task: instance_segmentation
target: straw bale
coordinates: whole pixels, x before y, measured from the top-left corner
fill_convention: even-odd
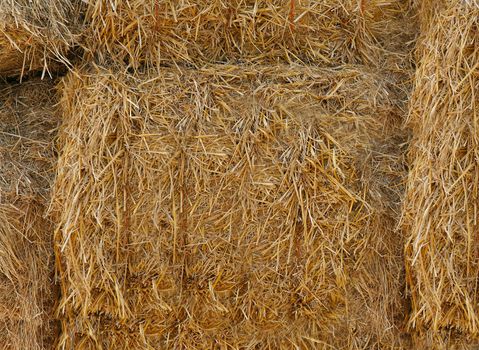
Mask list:
[[[78,12],[81,0],[0,0],[0,54],[2,58],[0,62],[0,75],[5,76],[22,75],[27,72],[41,70],[48,71],[55,62],[61,62],[68,65],[67,53],[68,49],[75,44],[78,39],[80,16]]]
[[[53,250],[53,226],[44,216],[49,200],[49,191],[52,182],[54,153],[52,138],[57,122],[54,113],[54,101],[53,82],[35,79],[16,86],[4,86],[0,88],[0,283],[0,349],[50,349],[55,325],[51,322],[54,292],[52,277],[54,271]]]
[[[85,48],[105,63],[112,59],[129,64],[134,67],[147,63],[175,64],[180,62],[198,65],[205,63],[236,62],[295,62],[318,63],[332,66],[341,63],[369,63],[380,64],[389,51],[399,49],[389,44],[405,42],[400,38],[408,33],[408,22],[403,20],[408,12],[409,0],[205,0],[162,0],[154,1],[132,0],[86,0],[89,4],[86,15],[89,31],[86,35]]]
[[[418,49],[418,66],[410,107],[409,125],[413,128],[414,138],[409,155],[411,165],[404,208],[403,228],[408,240],[406,247],[406,269],[412,304],[409,327],[432,342],[431,348],[449,348],[456,338],[471,343],[479,336],[479,299],[477,291],[479,266],[478,221],[479,148],[478,91],[479,34],[478,29],[479,7],[474,2],[451,0],[439,3],[427,2],[422,10],[429,12],[421,17],[431,23],[422,26],[426,30],[422,35]]]
[[[398,348],[408,342],[400,330],[403,315],[402,240],[394,232],[403,175],[401,117],[391,79],[350,65],[333,70],[279,65],[274,67],[213,65],[196,70],[166,68],[130,73],[123,67],[85,67],[67,75],[63,82],[61,106],[64,117],[59,136],[60,153],[52,204],[58,226],[54,234],[62,298],[57,312],[63,327],[58,346],[67,349],[208,349],[241,349]]]

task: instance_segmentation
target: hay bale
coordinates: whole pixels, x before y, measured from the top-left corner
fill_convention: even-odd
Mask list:
[[[427,31],[423,33],[418,50],[418,68],[411,102],[409,122],[414,132],[414,139],[410,152],[411,168],[404,208],[403,226],[408,238],[406,249],[407,276],[411,297],[412,309],[409,321],[410,327],[426,338],[432,348],[448,347],[449,342],[455,342],[454,338],[461,337],[469,343],[479,335],[479,316],[477,287],[479,266],[479,248],[476,237],[478,231],[479,137],[477,108],[478,66],[478,23],[479,7],[474,2],[450,0],[441,3],[427,2],[422,10],[427,12],[422,17]]]
[[[0,75],[5,76],[22,75],[30,71],[47,71],[57,61],[68,65],[68,60],[66,56],[68,49],[75,44],[79,30],[79,23],[80,17],[78,13],[80,6],[80,0],[0,0],[0,54],[2,58],[0,62]]]
[[[53,228],[49,220],[43,218],[49,201],[49,190],[52,182],[54,153],[52,139],[57,120],[54,114],[54,94],[51,90],[54,86],[53,82],[34,79],[20,85],[7,87],[3,86],[0,90],[0,284],[0,349],[50,349],[55,325],[51,321],[54,289],[52,280],[54,269],[52,240],[53,236]]]
[[[255,66],[243,67],[218,65],[196,70],[166,68],[132,74],[123,67],[105,68],[93,66],[69,74],[63,82],[63,120],[59,142],[61,149],[52,204],[58,225],[55,235],[57,263],[63,294],[58,311],[63,324],[59,346],[78,349],[168,348],[181,349],[232,348],[397,348],[407,343],[399,329],[404,316],[402,305],[402,240],[394,231],[404,170],[401,159],[401,113],[388,77],[348,65],[339,69],[322,69],[280,65],[275,67]]]
[[[109,62],[112,58],[136,67],[146,63],[172,64],[181,62],[196,65],[231,61],[266,62],[303,62],[334,66],[340,63],[368,63],[381,64],[391,47],[387,42],[402,42],[401,37],[407,33],[408,23],[402,20],[407,13],[408,0],[275,0],[178,1],[166,0],[153,1],[109,0],[94,1],[90,0],[86,14],[87,29],[85,47],[103,62]]]

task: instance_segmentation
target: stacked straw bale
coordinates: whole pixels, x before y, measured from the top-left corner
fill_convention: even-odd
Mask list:
[[[50,349],[55,331],[52,320],[54,289],[52,279],[54,270],[53,251],[53,226],[44,216],[49,200],[49,191],[51,187],[55,156],[53,149],[52,132],[56,127],[57,121],[54,112],[54,101],[53,82],[35,79],[21,85],[0,88],[0,283],[0,349]]]
[[[420,11],[423,31],[418,50],[418,67],[412,96],[409,122],[415,134],[410,153],[411,170],[409,175],[403,222],[408,241],[406,248],[406,259],[407,278],[411,295],[412,309],[409,324],[424,342],[420,347],[449,348],[459,337],[462,342],[473,344],[479,336],[479,296],[478,292],[479,250],[477,235],[479,231],[479,199],[478,195],[479,173],[479,119],[478,115],[479,59],[479,6],[475,1],[450,0],[441,2],[425,2]]]
[[[68,63],[67,51],[78,40],[79,20],[77,11],[80,7],[78,0],[0,0],[0,57],[0,76],[22,75],[31,71],[41,70],[48,72],[50,67],[56,62]]]
[[[134,67],[154,63],[166,64],[187,63],[195,66],[209,63],[230,62],[304,62],[331,66],[343,63],[364,63],[380,65],[389,50],[394,51],[389,43],[402,41],[398,38],[403,35],[406,27],[400,19],[407,14],[409,0],[205,0],[159,0],[155,1],[133,0],[90,0],[86,14],[86,21],[89,29],[85,35],[84,47],[103,63],[115,59]]]
[[[326,69],[278,65],[273,67],[214,65],[197,70],[165,68],[132,74],[122,67],[87,66],[69,74],[63,82],[63,120],[59,142],[61,147],[53,198],[54,213],[58,223],[55,238],[62,293],[58,314],[62,321],[62,334],[58,342],[61,349],[239,349],[398,348],[407,344],[400,331],[403,310],[402,242],[394,231],[404,171],[400,146],[403,142],[400,111],[388,77],[353,66]]]

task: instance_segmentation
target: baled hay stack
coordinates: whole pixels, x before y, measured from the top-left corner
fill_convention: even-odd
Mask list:
[[[399,38],[406,32],[407,24],[401,20],[407,11],[409,1],[403,0],[208,0],[174,0],[142,1],[136,0],[90,0],[86,17],[90,30],[85,43],[86,48],[97,54],[107,63],[112,57],[136,67],[144,63],[159,63],[184,62],[195,65],[214,62],[236,61],[263,62],[267,61],[320,63],[330,65],[365,62],[379,64],[386,54],[384,38],[391,42],[402,42]]]
[[[448,339],[460,335],[466,339],[479,337],[479,296],[478,292],[479,250],[477,235],[479,231],[479,199],[478,195],[479,175],[479,119],[478,115],[479,59],[479,7],[472,1],[449,1],[434,5],[436,12],[426,8],[432,16],[427,31],[421,39],[418,51],[419,64],[411,103],[410,124],[413,128],[415,136],[410,153],[411,169],[404,209],[404,228],[409,238],[406,249],[407,259],[407,275],[412,301],[412,311],[409,323],[412,329],[446,343],[430,345],[435,348],[447,345]]]
[[[76,34],[79,29],[77,22],[80,18],[78,12],[80,0],[0,0],[0,57],[0,75],[21,75],[29,71],[42,70],[47,72],[51,63],[57,61],[68,63],[66,55],[67,51],[77,40]]]
[[[52,239],[53,241],[53,227],[44,217],[52,181],[54,155],[52,137],[57,122],[53,106],[55,102],[52,82],[31,80],[21,85],[1,88],[0,93],[0,326],[0,349],[50,349],[55,326],[50,322],[52,314],[54,290],[52,281],[54,269]]]
[[[162,69],[131,75],[96,67],[80,70],[64,79],[62,104],[64,119],[59,141],[61,149],[53,201],[59,225],[54,238],[63,293],[58,312],[63,324],[59,347],[81,349],[244,349],[388,348],[399,347],[402,343],[399,328],[403,319],[401,298],[402,240],[393,233],[403,170],[400,157],[399,112],[383,76],[347,66],[334,70],[279,65],[275,68],[218,66],[195,70]]]

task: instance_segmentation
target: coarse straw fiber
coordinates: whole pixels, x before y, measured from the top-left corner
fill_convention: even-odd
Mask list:
[[[11,76],[24,75],[31,71],[43,71],[49,74],[52,67],[56,69],[59,65],[58,62],[68,65],[67,50],[74,45],[79,38],[80,24],[81,19],[78,11],[81,7],[80,0],[0,0],[0,54],[2,58],[0,62],[0,76]]]
[[[53,225],[44,216],[50,200],[49,195],[54,173],[53,165],[55,158],[53,136],[58,120],[54,111],[55,95],[53,82],[34,79],[20,85],[0,86],[0,287],[0,349],[16,350],[33,349],[31,350],[50,349],[57,330],[52,319],[54,308],[55,287],[53,281],[54,266],[53,241]]]
[[[425,343],[421,347],[440,348],[451,348],[457,339],[470,344],[477,343],[479,332],[478,284],[479,258],[478,232],[479,138],[478,114],[479,60],[479,6],[471,1],[448,0],[437,4],[430,2],[424,6],[431,21],[419,40],[418,53],[418,66],[410,106],[409,124],[415,133],[409,156],[411,166],[403,212],[403,229],[408,238],[406,249],[406,270],[412,306],[409,325]]]
[[[197,70],[165,68],[132,73],[119,66],[107,68],[88,66],[69,73],[62,83],[63,97],[61,101],[63,121],[59,134],[59,158],[52,205],[58,227],[55,232],[55,247],[62,294],[57,313],[63,324],[58,349],[329,349],[333,348],[382,349],[407,347],[408,338],[400,331],[405,315],[403,300],[403,241],[395,232],[404,173],[404,133],[399,129],[403,112],[395,97],[394,81],[390,77],[353,66],[325,69],[287,65],[267,66],[245,66],[213,65]]]
[[[406,18],[409,12],[409,0],[212,0],[87,0],[85,45],[86,51],[108,64],[112,59],[132,66],[184,63],[200,66],[206,63],[237,62],[299,62],[332,66],[344,63],[364,63],[381,65],[388,56],[403,56],[401,45],[395,45],[405,41],[401,39],[410,34]]]

